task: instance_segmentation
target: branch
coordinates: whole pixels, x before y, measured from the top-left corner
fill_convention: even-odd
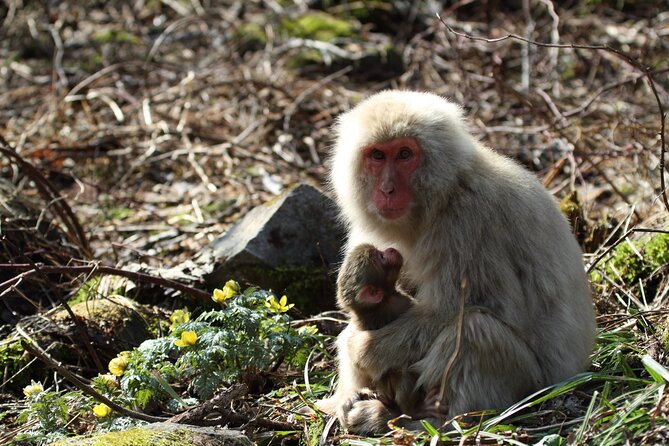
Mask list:
[[[22,339],[21,344],[24,349],[42,361],[48,366],[54,369],[66,379],[83,392],[97,400],[100,401],[119,413],[126,416],[150,422],[158,422],[165,421],[165,418],[153,416],[131,410],[119,405],[86,384],[78,377],[61,364],[52,358],[38,346]]]
[[[63,233],[71,242],[79,247],[85,256],[90,257],[91,255],[90,247],[83,228],[71,208],[57,190],[42,174],[37,168],[27,161],[19,154],[11,148],[0,147],[0,153],[6,155],[13,160],[15,164],[25,171],[26,175],[35,182],[35,186],[47,202],[47,207],[53,205],[55,214],[58,215],[68,230]],[[3,138],[0,143],[6,143]]]
[[[515,40],[520,41],[540,47],[551,48],[564,48],[603,51],[613,54],[626,62],[642,73],[646,79],[652,91],[656,101],[660,117],[660,137],[661,147],[659,167],[660,169],[660,180],[661,196],[666,209],[669,211],[669,200],[667,196],[667,188],[665,180],[665,161],[666,153],[665,130],[665,116],[664,106],[660,98],[652,75],[653,71],[630,55],[622,51],[607,45],[583,45],[570,43],[564,44],[538,42],[515,34],[508,34],[505,36],[497,38],[489,38],[479,37],[456,31],[437,13],[436,15],[440,22],[446,27],[448,31],[458,36],[471,40],[489,43],[496,43],[508,40]]]
[[[28,264],[0,264],[0,270],[7,270],[22,271],[22,273],[0,284],[0,297],[4,291],[17,284],[26,277],[38,272],[46,274],[68,274],[72,275],[81,274],[101,275],[103,274],[116,275],[129,278],[136,281],[150,283],[174,289],[199,300],[208,301],[211,299],[210,293],[181,283],[176,281],[143,273],[130,271],[108,266],[96,265],[74,266],[60,266],[46,265],[38,263],[34,265]]]
[[[632,228],[626,232],[615,242],[611,245],[590,264],[587,269],[587,273],[590,273],[599,262],[604,258],[618,245],[624,241],[628,237],[633,233],[639,232],[644,233],[656,233],[669,234],[669,231],[665,230],[654,229],[640,228]]]

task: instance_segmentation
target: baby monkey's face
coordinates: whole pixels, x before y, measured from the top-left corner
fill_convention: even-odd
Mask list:
[[[375,304],[380,303],[384,296],[394,293],[396,284],[403,261],[401,254],[393,247],[382,251],[369,244],[362,244],[354,248],[349,254],[339,274],[338,284],[341,297],[345,305],[366,304]]]

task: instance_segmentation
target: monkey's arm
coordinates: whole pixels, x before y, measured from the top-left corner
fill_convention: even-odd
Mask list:
[[[435,339],[449,322],[435,317],[434,312],[426,310],[419,303],[409,308],[395,320],[377,330],[355,331],[347,340],[348,355],[356,366],[367,371],[373,381],[377,381],[390,371],[401,369],[423,358],[432,345]]]

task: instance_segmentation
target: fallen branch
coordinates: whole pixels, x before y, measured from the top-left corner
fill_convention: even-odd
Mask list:
[[[38,272],[45,274],[62,274],[75,275],[80,274],[101,275],[105,274],[122,276],[138,282],[143,282],[150,283],[174,289],[199,300],[208,301],[211,299],[210,293],[181,283],[176,281],[143,273],[125,270],[113,267],[100,265],[62,266],[47,265],[39,264],[0,264],[0,270],[8,270],[19,271],[22,273],[0,284],[0,297],[4,291],[17,284],[25,278]]]
[[[150,422],[158,422],[165,421],[165,418],[153,416],[131,410],[121,406],[111,400],[83,382],[82,379],[77,376],[61,364],[52,358],[43,350],[38,346],[29,341],[23,340],[21,342],[23,349],[27,351],[50,367],[54,369],[77,388],[95,399],[105,404],[114,410],[123,415],[137,419]]]
[[[665,161],[666,153],[665,130],[665,115],[664,106],[659,96],[653,77],[653,70],[640,62],[627,53],[607,45],[583,45],[571,43],[563,44],[538,42],[515,34],[508,34],[502,37],[496,38],[488,38],[475,36],[465,33],[456,31],[437,13],[436,15],[440,22],[446,27],[448,31],[458,36],[475,41],[480,41],[488,43],[496,43],[508,40],[516,40],[540,47],[551,48],[562,48],[603,51],[613,54],[626,62],[642,73],[646,79],[652,91],[656,101],[660,118],[660,160],[659,164],[660,172],[660,182],[661,196],[666,209],[669,211],[669,200],[667,196],[667,188],[665,180]]]
[[[7,148],[0,146],[0,152],[10,158],[34,182],[37,189],[47,202],[46,208],[53,207],[55,213],[62,221],[68,230],[63,232],[64,234],[71,242],[79,247],[83,255],[90,258],[91,254],[90,247],[83,228],[71,208],[57,190],[42,174],[38,169],[16,152],[2,139],[0,143],[7,145]]]
[[[191,408],[168,419],[169,422],[184,424],[200,425],[206,416],[214,412],[220,413],[222,419],[228,419],[228,416],[234,416],[235,414],[229,411],[228,407],[232,401],[241,397],[248,393],[248,386],[245,384],[235,384],[227,389],[223,390],[212,398],[195,407]],[[210,422],[213,420],[205,420]]]

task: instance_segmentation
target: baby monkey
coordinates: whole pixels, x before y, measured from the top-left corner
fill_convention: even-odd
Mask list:
[[[400,253],[392,247],[382,251],[369,244],[361,244],[350,251],[340,270],[337,282],[337,299],[339,307],[350,313],[351,320],[347,330],[349,334],[357,331],[376,330],[392,322],[411,307],[414,303],[413,299],[397,287],[403,260]],[[426,406],[425,392],[415,387],[417,376],[406,368],[399,370],[390,370],[377,380],[372,380],[368,372],[357,365],[340,362],[340,380],[354,383],[359,390],[336,414],[344,426],[348,427],[348,413],[352,405],[364,399],[367,405],[377,406],[383,416],[379,419],[372,418],[365,421],[364,429],[371,432],[381,432],[387,429],[385,418],[393,418],[402,414],[420,415]],[[339,357],[341,362],[349,356],[343,352],[348,351],[347,340],[349,336],[343,335],[338,339]],[[327,402],[320,407],[327,411],[329,407]]]
[[[398,289],[397,284],[403,262],[401,254],[396,250],[391,248],[381,251],[369,244],[363,244],[356,247],[348,254],[339,274],[337,282],[337,297],[338,305],[344,310],[350,312],[351,322],[358,330],[376,330],[393,321],[413,304],[413,299]]]

